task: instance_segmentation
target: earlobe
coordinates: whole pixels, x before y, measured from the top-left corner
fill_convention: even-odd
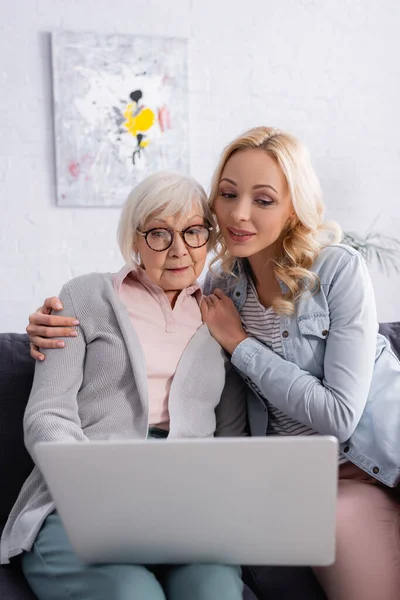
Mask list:
[[[132,249],[132,253],[134,261],[140,266],[141,266],[141,259],[137,244],[133,244]]]

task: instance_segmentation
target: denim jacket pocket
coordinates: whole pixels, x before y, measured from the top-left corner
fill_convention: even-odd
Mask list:
[[[315,314],[300,316],[297,320],[300,333],[308,342],[313,353],[316,362],[318,366],[322,366],[324,361],[326,343],[325,342],[329,334],[330,324],[329,314],[325,313],[318,313],[320,314]]]

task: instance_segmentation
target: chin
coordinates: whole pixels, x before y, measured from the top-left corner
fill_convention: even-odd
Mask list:
[[[241,244],[229,243],[227,244],[227,248],[232,257],[237,258],[249,258],[258,254],[264,254],[268,257],[270,257],[272,251],[275,247],[278,238],[274,238],[272,239],[268,239],[262,242],[262,240],[258,240],[253,243],[250,242]]]
[[[184,275],[176,275],[168,278],[168,281],[167,286],[171,289],[183,289],[187,287],[188,287],[194,283],[195,279],[194,275],[189,276],[186,274]]]
[[[232,256],[236,258],[247,258],[259,252],[260,250],[249,245],[244,245],[235,244],[231,245],[227,245],[227,249]]]

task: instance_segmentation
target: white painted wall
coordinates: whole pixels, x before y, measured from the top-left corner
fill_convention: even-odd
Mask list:
[[[115,239],[119,209],[69,209],[56,207],[53,133],[52,126],[49,33],[54,28],[151,35],[186,36],[190,41],[190,110],[192,174],[207,186],[221,147],[242,130],[261,123],[282,127],[303,138],[310,148],[324,189],[329,217],[336,218],[344,228],[362,232],[381,214],[377,227],[388,234],[400,235],[399,191],[400,187],[400,59],[400,3],[396,0],[295,0],[169,0],[0,0],[0,331],[24,331],[28,315],[49,295],[58,292],[63,282],[76,275],[95,270],[116,270],[121,263]],[[400,278],[384,278],[372,270],[380,320],[400,320],[400,309],[396,294]]]

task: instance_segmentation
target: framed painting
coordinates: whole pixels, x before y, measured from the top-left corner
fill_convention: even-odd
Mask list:
[[[52,56],[57,187],[57,204],[61,206],[121,206],[132,187],[149,174],[166,168],[185,173],[189,171],[187,42],[183,39],[129,35],[85,33],[58,31],[52,34]]]

